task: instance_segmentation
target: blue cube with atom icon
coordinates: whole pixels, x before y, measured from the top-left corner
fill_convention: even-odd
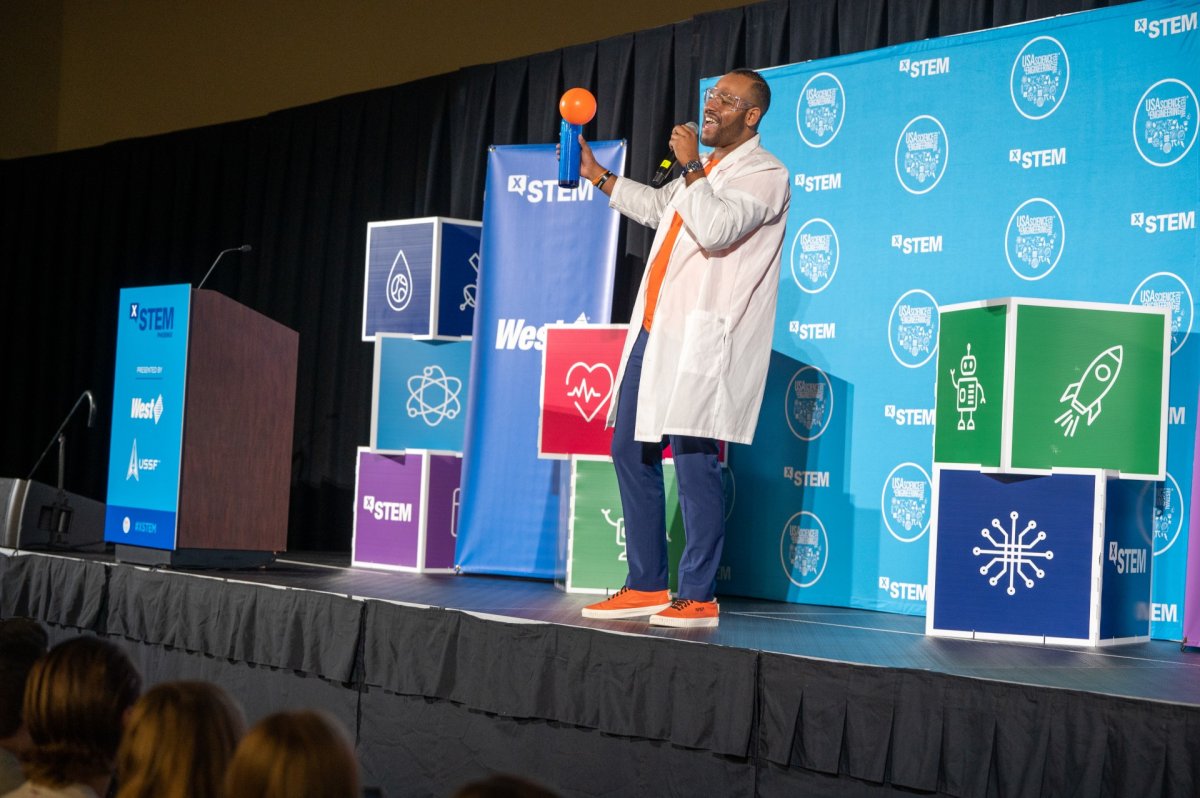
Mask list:
[[[427,216],[426,218],[370,222],[367,231],[362,340],[373,340],[378,333],[389,333],[421,338],[461,338],[472,334],[480,258],[481,222]]]
[[[471,341],[420,340],[401,335],[380,333],[376,335],[371,425],[371,450],[382,453],[402,453],[411,448],[444,452],[462,452],[463,446]]]
[[[1034,475],[983,473],[976,469],[935,465],[926,633],[935,636],[1093,646],[1149,641],[1151,565],[1156,482],[1120,479],[1100,470]]]

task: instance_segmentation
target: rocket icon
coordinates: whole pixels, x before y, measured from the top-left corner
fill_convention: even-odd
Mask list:
[[[1115,345],[1098,354],[1089,365],[1080,380],[1068,386],[1060,399],[1060,403],[1070,402],[1070,407],[1055,420],[1064,430],[1064,436],[1073,437],[1081,416],[1087,415],[1088,426],[1092,424],[1102,411],[1102,400],[1112,388],[1119,375],[1123,359],[1123,346]]]

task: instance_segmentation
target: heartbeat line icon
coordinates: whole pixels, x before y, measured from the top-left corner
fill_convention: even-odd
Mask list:
[[[586,404],[602,396],[601,392],[591,388],[585,378],[579,384],[568,391],[567,396],[571,398],[582,398]]]
[[[605,363],[589,364],[580,361],[573,364],[568,370],[564,383],[569,387],[566,393],[568,398],[574,400],[573,404],[585,422],[591,423],[597,414],[610,400],[613,392],[614,380],[612,369]],[[572,384],[572,378],[577,369],[584,372],[577,383]],[[598,387],[606,378],[607,389]]]

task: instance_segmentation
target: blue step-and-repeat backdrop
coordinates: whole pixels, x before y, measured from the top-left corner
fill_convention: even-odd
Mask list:
[[[1196,2],[1148,2],[767,70],[774,101],[760,128],[766,145],[793,173],[793,197],[784,251],[772,366],[755,444],[732,448],[730,460],[736,486],[720,586],[721,592],[924,615],[931,493],[934,386],[939,305],[993,297],[1020,296],[1168,306],[1173,326],[1167,480],[1146,493],[1154,499],[1152,634],[1169,639],[1181,637],[1198,374],[1197,344],[1189,342],[1200,239],[1195,231],[1200,179],[1196,148],[1200,45]]]

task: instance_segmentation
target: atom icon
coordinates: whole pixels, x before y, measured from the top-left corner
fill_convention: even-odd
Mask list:
[[[459,397],[463,381],[455,377],[448,376],[439,365],[423,367],[422,374],[409,377],[407,384],[410,395],[406,407],[409,418],[420,416],[430,428],[439,425],[443,420],[456,418],[461,409]]]

